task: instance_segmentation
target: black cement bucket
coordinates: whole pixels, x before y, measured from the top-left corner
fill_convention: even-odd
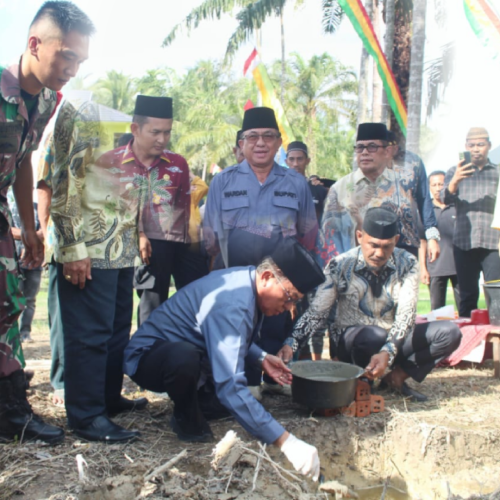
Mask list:
[[[484,293],[488,311],[490,322],[491,325],[500,326],[500,282],[496,281],[494,282],[487,282],[483,284]]]
[[[323,360],[319,361],[296,361],[291,367],[293,376],[292,385],[292,396],[294,401],[311,409],[328,409],[348,406],[355,398],[357,379],[364,373],[363,369],[355,365],[334,361]]]

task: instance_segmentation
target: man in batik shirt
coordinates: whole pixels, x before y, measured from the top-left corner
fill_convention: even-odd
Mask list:
[[[309,308],[297,323],[292,334],[278,355],[287,363],[314,333],[324,331],[329,323],[331,357],[366,368],[366,376],[371,379],[383,377],[389,366],[393,370],[382,379],[385,385],[417,401],[425,401],[427,397],[407,385],[405,380],[410,377],[421,383],[434,367],[458,347],[461,337],[460,329],[451,321],[439,321],[415,325],[419,283],[419,269],[417,260],[409,252],[395,247],[398,241],[398,217],[392,212],[383,208],[373,208],[366,211],[362,229],[356,232],[360,246],[332,259],[325,270],[326,280],[319,288]]]
[[[95,31],[92,22],[79,8],[69,2],[50,2],[45,3],[37,13],[30,27],[27,47],[18,64],[5,68],[0,66],[0,436],[9,439],[23,436],[25,440],[35,438],[51,443],[59,442],[65,437],[62,430],[44,423],[34,414],[26,398],[26,382],[23,368],[24,362],[17,320],[24,306],[18,283],[18,269],[10,227],[11,217],[6,197],[9,186],[13,187],[21,221],[21,237],[25,247],[24,265],[29,268],[37,267],[43,262],[43,246],[36,234],[33,207],[33,178],[31,160],[32,152],[37,149],[46,125],[54,112],[61,96],[58,92],[77,73],[79,66],[88,56],[89,37]]]
[[[417,161],[411,164],[406,162],[403,167],[391,168],[392,163],[393,145],[389,144],[387,127],[381,123],[364,123],[359,125],[355,147],[356,159],[359,168],[354,172],[343,177],[330,188],[325,206],[322,225],[322,234],[325,239],[324,244],[326,251],[325,263],[337,253],[342,253],[356,246],[356,231],[361,229],[365,212],[372,207],[386,207],[398,215],[398,231],[400,235],[398,246],[417,256],[420,241],[416,218],[418,209],[425,231],[431,262],[439,256],[439,233],[430,198],[425,170]]]
[[[130,334],[133,305],[133,291],[132,284],[135,260],[138,256],[138,219],[141,191],[140,183],[133,168],[122,162],[122,156],[109,152],[103,153],[101,144],[107,144],[105,120],[101,119],[98,105],[89,101],[78,110],[67,100],[59,112],[54,131],[54,170],[52,178],[52,195],[51,214],[57,238],[54,253],[57,264],[57,280],[60,310],[63,326],[65,362],[64,370],[65,404],[69,424],[75,434],[90,441],[120,442],[134,439],[139,433],[122,428],[107,417],[125,411],[142,408],[148,403],[145,398],[133,401],[121,396],[123,377],[122,361],[124,349]]]

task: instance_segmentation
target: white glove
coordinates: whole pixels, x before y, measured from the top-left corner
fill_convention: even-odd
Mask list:
[[[308,477],[312,477],[313,481],[317,481],[320,474],[320,463],[317,449],[314,446],[310,445],[290,434],[281,447],[281,450],[292,464],[296,471]]]

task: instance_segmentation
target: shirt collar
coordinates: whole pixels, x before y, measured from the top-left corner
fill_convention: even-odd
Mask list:
[[[254,172],[253,171],[250,166],[247,160],[245,159],[239,164],[238,165],[238,169],[241,173],[245,174],[249,174]],[[282,168],[275,162],[274,162],[273,166],[270,172],[268,177],[272,175],[277,175],[282,176],[286,175]]]
[[[368,182],[372,184],[372,181],[366,177],[360,168],[358,167],[356,171],[354,173],[354,180],[355,184],[357,184],[364,179]],[[377,182],[380,177],[390,180],[390,176],[392,171],[386,167],[382,172],[375,182]]]
[[[144,168],[149,169],[157,166],[159,162],[163,161],[169,163],[171,163],[167,156],[166,150],[164,150],[160,156],[154,160],[154,162],[148,167],[142,164],[133,151],[132,145],[133,143],[133,139],[127,144],[122,160],[122,165],[134,161],[138,165]]]

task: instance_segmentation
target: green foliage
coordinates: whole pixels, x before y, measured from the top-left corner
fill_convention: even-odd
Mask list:
[[[159,68],[147,71],[141,78],[131,79],[115,71],[111,71],[94,85],[96,101],[132,115],[134,104],[134,95],[139,94],[172,97],[174,102],[174,124],[170,149],[186,157],[192,171],[199,175],[205,173],[208,180],[211,165],[216,164],[222,168],[234,164],[233,148],[237,132],[241,126],[244,106],[247,101],[257,102],[257,88],[254,82],[245,78],[237,78],[221,61],[201,61],[182,76],[169,68]],[[309,172],[336,179],[350,171],[352,162],[352,150],[355,120],[357,85],[355,73],[331,56],[325,53],[306,60],[294,53],[285,65],[284,108],[290,123],[298,140],[302,140],[308,144],[312,160]],[[280,87],[281,61],[276,61],[269,72],[276,89]],[[128,196],[137,197],[141,191],[140,180],[134,179]]]
[[[357,100],[357,81],[355,73],[328,54],[315,55],[308,62],[295,52],[286,64],[285,79],[285,111],[298,140],[305,142],[308,146],[312,160],[309,169],[310,174],[315,173],[327,177],[337,179],[350,171],[352,162],[352,150]],[[281,65],[277,61],[271,71],[271,78],[277,88],[281,72]]]
[[[99,79],[93,87],[95,94],[94,100],[101,104],[126,113],[132,113],[134,106],[134,81],[128,76],[114,70],[107,72],[106,77]]]

